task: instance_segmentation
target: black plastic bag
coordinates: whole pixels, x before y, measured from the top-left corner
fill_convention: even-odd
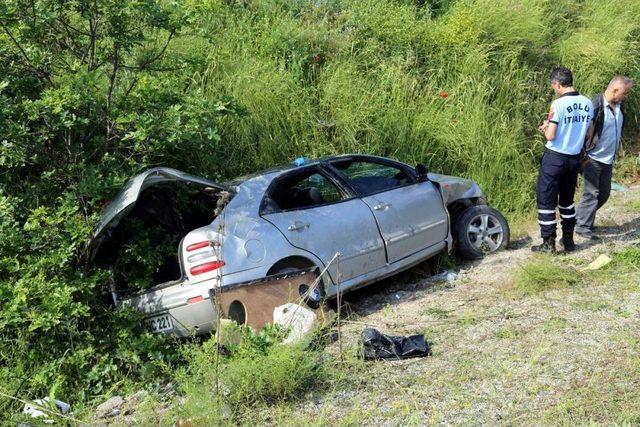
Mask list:
[[[377,329],[367,328],[362,331],[359,343],[360,345],[360,356],[367,360],[384,359],[403,359],[415,357],[422,357],[431,354],[431,350],[423,335],[415,335],[407,337],[399,336],[391,336],[380,333]]]

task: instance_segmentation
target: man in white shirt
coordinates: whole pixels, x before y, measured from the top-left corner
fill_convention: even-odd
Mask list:
[[[611,81],[603,94],[596,95],[593,100],[594,110],[594,131],[592,136],[585,145],[586,156],[583,162],[583,192],[581,200],[576,212],[576,234],[589,239],[598,239],[593,233],[596,212],[609,198],[611,186],[613,164],[620,147],[621,136],[624,122],[622,103],[629,93],[633,85],[633,81],[626,76],[615,76]]]

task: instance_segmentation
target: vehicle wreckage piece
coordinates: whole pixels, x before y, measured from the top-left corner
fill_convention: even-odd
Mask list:
[[[313,329],[316,324],[318,319],[316,314],[310,309],[294,303],[287,303],[287,304],[276,307],[273,313],[274,324],[279,326],[288,330],[288,333],[282,344],[287,344],[296,342],[300,340]]]
[[[320,321],[327,321],[330,314],[324,304],[318,304],[313,300],[309,300],[309,287],[317,280],[317,273],[314,269],[275,275],[261,279],[230,285],[219,289],[218,300],[222,313],[222,317],[231,319],[242,325],[248,325],[258,330],[269,324],[274,324],[274,310],[278,307],[292,303],[297,304],[313,312]],[[215,289],[211,289],[211,301],[215,300]]]

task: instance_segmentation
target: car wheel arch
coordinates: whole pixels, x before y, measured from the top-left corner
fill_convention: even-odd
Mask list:
[[[470,207],[480,205],[487,205],[486,199],[479,197],[473,197],[471,198],[462,198],[456,199],[450,202],[446,207],[448,212],[451,219],[451,223],[453,226],[457,219],[464,211]]]
[[[268,270],[267,275],[276,274],[280,272],[285,272],[286,269],[305,269],[310,268],[317,267],[316,263],[310,259],[299,255],[294,255],[279,260],[272,265]]]

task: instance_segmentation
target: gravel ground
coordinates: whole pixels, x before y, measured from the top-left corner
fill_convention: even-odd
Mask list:
[[[628,277],[558,289],[530,295],[515,292],[513,283],[523,264],[532,258],[529,245],[538,241],[536,228],[532,226],[530,233],[512,244],[513,248],[477,261],[456,266],[456,280],[442,280],[442,276],[429,276],[414,280],[421,268],[345,297],[345,308],[350,312],[349,321],[343,325],[343,347],[348,355],[354,352],[359,334],[367,324],[387,333],[400,335],[424,333],[433,346],[432,357],[390,362],[367,362],[354,376],[352,386],[308,398],[299,408],[300,416],[317,422],[361,425],[486,424],[571,424],[575,422],[628,420],[640,422],[634,403],[639,396],[640,374],[637,352],[640,348],[640,285]],[[568,265],[582,267],[601,253],[612,253],[638,240],[640,185],[614,195],[612,201],[597,214],[602,240],[594,242],[577,239],[578,251],[570,255],[558,255]],[[328,350],[338,354],[338,344]]]

